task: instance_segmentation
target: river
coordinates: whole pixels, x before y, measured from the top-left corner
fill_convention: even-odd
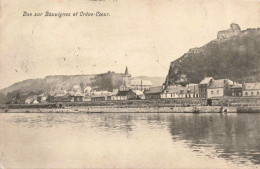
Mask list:
[[[196,114],[144,113],[103,113],[101,114],[73,113],[0,113],[0,168],[115,168],[260,168],[260,114],[215,114],[205,113]]]

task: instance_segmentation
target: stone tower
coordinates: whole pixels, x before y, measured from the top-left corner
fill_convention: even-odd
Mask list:
[[[125,72],[123,76],[123,83],[121,87],[120,86],[120,90],[126,90],[130,89],[131,85],[131,74],[129,74],[127,65],[125,71]]]

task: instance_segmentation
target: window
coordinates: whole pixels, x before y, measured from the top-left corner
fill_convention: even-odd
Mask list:
[[[257,95],[259,95],[259,91],[257,91]]]
[[[217,90],[217,94],[219,94],[219,90]]]
[[[173,94],[171,92],[171,97],[173,97]]]
[[[252,97],[253,96],[253,92],[251,92]]]
[[[214,91],[211,91],[211,94],[214,94]]]
[[[245,93],[246,97],[248,94],[246,91]]]

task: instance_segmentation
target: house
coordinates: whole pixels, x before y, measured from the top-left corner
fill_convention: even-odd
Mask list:
[[[188,86],[187,84],[186,98],[198,98],[199,96],[199,85],[197,84],[189,84]]]
[[[230,87],[231,86],[235,83],[228,79],[220,79],[218,80],[213,80],[209,87],[208,86],[207,93],[207,98],[217,98],[225,96],[223,95],[227,96],[231,96],[231,92]]]
[[[29,97],[25,100],[25,104],[32,104],[34,100],[33,97]]]
[[[185,98],[186,96],[186,94],[185,94],[187,90],[187,88],[182,86],[168,86],[166,90],[165,89],[161,95],[161,98]]]
[[[139,90],[133,90],[133,91],[139,98],[140,99],[145,99],[145,96],[143,91]]]
[[[119,92],[115,95],[111,97],[111,100],[135,100],[140,99],[131,89],[130,90],[118,91]]]
[[[230,87],[232,97],[233,96],[242,96],[242,84],[236,84]]]
[[[131,80],[131,89],[134,90],[141,90],[139,91],[149,90],[150,87],[152,87],[152,82],[147,80],[137,79],[133,80]]]
[[[69,92],[69,94],[71,98],[71,102],[83,102],[84,94],[80,92]]]
[[[119,90],[117,89],[113,89],[113,91],[109,93],[111,94],[107,96],[107,100],[110,100],[108,101],[113,100],[119,100],[120,98],[116,96]]]
[[[259,97],[260,95],[260,83],[244,83],[242,87],[243,97],[250,97],[248,96]]]
[[[109,93],[102,93],[100,94],[92,95],[91,97],[91,101],[95,102],[102,101],[106,101],[111,99],[108,98],[112,95]]]
[[[48,95],[50,94],[46,93],[44,93],[40,94],[37,98],[37,101],[40,103],[46,103],[47,101]]]
[[[38,99],[38,95],[34,95],[27,97],[25,101],[25,104],[38,104],[39,103]]]
[[[64,94],[57,94],[54,96],[53,97],[52,102],[56,103],[59,102],[71,102],[72,100],[72,98],[70,94],[68,93]]]
[[[27,98],[32,96],[36,96],[36,93],[32,92],[34,91],[30,91],[26,93],[25,93],[21,95],[20,94],[20,99],[17,100],[19,100],[19,104],[25,104],[25,102]]]
[[[159,99],[163,97],[164,86],[158,86],[156,87],[152,87],[147,91],[145,93],[145,98],[148,99]]]
[[[36,100],[35,100],[31,103],[34,104],[38,104],[40,103]]]
[[[208,88],[211,84],[214,79],[211,77],[207,77],[203,79],[199,84],[199,96],[202,98],[206,98],[207,96],[207,90]]]

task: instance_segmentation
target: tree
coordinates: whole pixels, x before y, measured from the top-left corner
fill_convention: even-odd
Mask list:
[[[81,80],[80,85],[81,91],[84,92],[84,90],[85,86],[83,82]]]

